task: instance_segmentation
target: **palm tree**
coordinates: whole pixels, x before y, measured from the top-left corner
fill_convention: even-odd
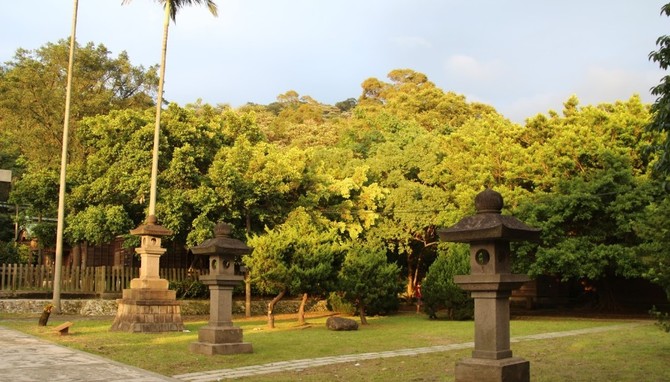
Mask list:
[[[156,187],[157,179],[160,124],[161,111],[162,107],[163,87],[164,82],[168,35],[169,23],[170,19],[176,23],[176,16],[179,10],[187,5],[202,4],[206,5],[211,13],[217,17],[217,7],[213,0],[155,0],[163,4],[164,12],[163,33],[159,83],[156,105],[156,112],[154,136],[151,179],[149,210],[147,217],[147,223],[151,215],[155,221]],[[131,2],[131,0],[123,0],[122,4],[126,4]]]

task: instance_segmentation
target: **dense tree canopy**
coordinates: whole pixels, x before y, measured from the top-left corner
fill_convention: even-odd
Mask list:
[[[55,43],[49,43],[35,50],[18,49],[12,60],[0,66],[0,129],[26,159],[39,168],[57,166],[60,162],[64,113],[65,91],[69,46],[65,39]],[[77,123],[84,117],[105,114],[118,109],[143,109],[153,104],[158,79],[155,66],[145,70],[142,66],[133,66],[127,54],[123,51],[115,59],[105,46],[89,43],[84,46],[78,46],[73,76],[77,79],[73,82],[71,108],[72,126],[71,151],[73,156],[78,157],[82,155],[76,131]]]
[[[278,96],[276,103],[235,108],[195,103],[183,107],[172,103],[162,110],[157,207],[162,224],[175,233],[170,239],[183,245],[195,245],[211,235],[213,225],[223,219],[249,235],[255,251],[246,259],[256,289],[271,294],[324,295],[333,290],[338,271],[342,290],[364,310],[370,308],[368,297],[395,290],[396,271],[403,276],[403,294],[410,297],[437,258],[434,274],[451,272],[459,267],[458,258],[439,257],[436,228],[450,226],[473,211],[473,197],[487,185],[502,193],[506,211],[543,230],[541,243],[516,245],[515,267],[519,271],[601,283],[612,277],[646,277],[667,287],[668,257],[663,250],[669,240],[659,227],[669,226],[665,215],[669,198],[651,172],[660,155],[646,149],[665,140],[663,133],[645,128],[660,114],[636,96],[612,103],[581,106],[576,96],[565,101],[562,114],[552,111],[529,118],[524,125],[513,123],[487,105],[469,102],[461,95],[441,90],[424,75],[406,68],[390,71],[387,82],[372,78],[363,81],[361,97],[331,107],[292,90]],[[155,83],[155,71],[132,67],[124,54],[113,60],[103,46],[86,45],[79,69],[84,100],[73,100],[76,147],[68,165],[67,237],[72,242],[102,243],[142,222],[147,210],[154,117],[150,109]],[[1,142],[0,161],[20,170],[11,198],[33,216],[53,214],[55,173],[50,166],[56,155],[62,86],[51,65],[62,65],[63,46],[53,43],[35,52],[22,51],[0,71]],[[365,274],[384,272],[385,278],[368,277],[365,286],[354,281]],[[446,292],[450,286],[428,279]]]
[[[653,146],[661,155],[660,159],[657,164],[657,168],[663,176],[670,176],[670,76],[666,75],[660,81],[660,83],[651,89],[651,93],[657,97],[652,106],[652,110],[654,117],[649,126],[650,130],[664,133],[664,140],[660,144]],[[661,69],[667,71],[670,66],[670,35],[663,35],[658,38],[656,42],[658,49],[649,53],[649,59],[657,63]],[[670,3],[663,5],[660,13],[670,17]]]

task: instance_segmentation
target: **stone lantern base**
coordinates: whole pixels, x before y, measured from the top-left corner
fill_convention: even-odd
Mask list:
[[[509,381],[520,382],[530,382],[530,365],[529,361],[516,357],[512,357],[498,360],[494,360],[475,358],[469,358],[463,359],[457,362],[455,370],[455,382],[505,382]]]
[[[189,344],[189,350],[195,353],[208,355],[223,354],[253,353],[252,343],[242,343],[243,333],[241,328],[233,327],[220,327],[208,325],[199,329],[198,338],[198,342]]]
[[[122,331],[134,333],[156,333],[161,332],[184,331],[184,326],[181,316],[180,303],[176,301],[176,292],[172,290],[162,289],[124,289],[122,299],[117,300],[118,304],[117,314],[110,330],[115,331]]]

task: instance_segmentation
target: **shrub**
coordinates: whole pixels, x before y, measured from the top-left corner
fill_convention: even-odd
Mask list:
[[[25,264],[30,262],[31,256],[31,252],[29,247],[24,245],[17,245],[12,242],[0,242],[0,264]]]
[[[652,317],[653,318],[657,320],[656,325],[658,326],[667,333],[670,332],[670,316],[667,312],[663,312],[657,311],[655,306],[653,306],[649,313]]]
[[[446,253],[441,253],[429,269],[422,283],[422,294],[424,309],[430,318],[437,318],[438,311],[445,310],[448,319],[459,320],[471,319],[474,315],[474,303],[467,293],[453,282],[454,275],[465,274],[469,274],[469,252],[466,246],[461,245],[459,246],[452,245]]]
[[[332,312],[337,312],[348,315],[354,315],[356,312],[356,310],[352,303],[346,301],[342,298],[341,293],[335,292],[331,292],[328,297],[327,301],[329,310],[334,311]]]
[[[366,324],[365,316],[370,315],[391,312],[395,303],[397,311],[398,295],[402,290],[403,286],[400,276],[400,270],[395,263],[388,263],[384,248],[365,243],[354,245],[348,252],[338,275],[340,287],[343,292],[343,298],[354,305],[359,312],[362,324]]]
[[[180,281],[169,281],[169,289],[176,291],[176,297],[182,299],[209,299],[209,288],[198,280],[190,279]]]

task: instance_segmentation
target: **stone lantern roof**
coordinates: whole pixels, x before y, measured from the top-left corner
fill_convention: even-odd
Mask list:
[[[145,223],[130,231],[131,235],[145,236],[160,237],[172,235],[173,232],[170,230],[157,224],[157,217],[154,215],[149,215],[146,219]]]
[[[230,237],[232,230],[232,225],[221,222],[216,225],[214,230],[215,236],[214,238],[205,240],[199,245],[189,248],[194,255],[227,255],[231,256],[244,255],[251,252],[252,248],[247,246],[245,243],[237,239]]]
[[[503,201],[501,194],[489,188],[487,188],[475,197],[475,202],[476,214],[471,216],[467,216],[451,227],[444,229],[439,229],[438,232],[441,241],[467,243],[484,240],[527,241],[539,241],[540,237],[540,229],[530,227],[513,216],[502,215]]]

